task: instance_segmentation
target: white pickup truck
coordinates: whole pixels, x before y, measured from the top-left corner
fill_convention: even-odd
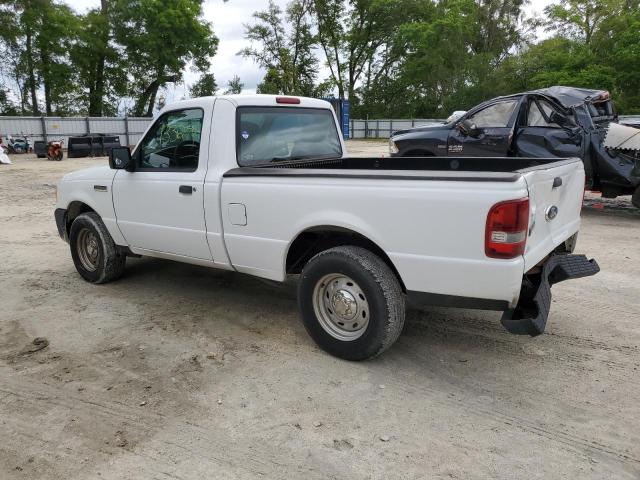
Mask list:
[[[543,333],[550,307],[550,285],[559,281],[598,273],[597,262],[572,254],[579,228],[585,173],[579,159],[475,158],[348,158],[333,111],[326,101],[306,98],[254,95],[200,98],[179,102],[164,108],[132,152],[126,147],[112,149],[108,165],[69,173],[59,184],[55,217],[60,236],[68,241],[76,269],[88,282],[103,283],[122,276],[127,256],[145,255],[240,272],[278,281],[299,273],[298,302],[304,326],[319,346],[332,354],[352,361],[376,356],[394,343],[403,328],[406,295],[419,295],[432,304],[503,311],[502,323],[511,333],[535,335]]]

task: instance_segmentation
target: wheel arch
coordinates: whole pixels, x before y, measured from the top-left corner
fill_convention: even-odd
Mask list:
[[[417,148],[411,148],[405,152],[404,152],[402,156],[407,157],[431,157],[435,156],[432,152],[424,148],[419,148],[415,147]]]
[[[363,234],[349,228],[333,225],[320,225],[309,227],[298,233],[294,239],[288,246],[285,256],[285,273],[290,274],[296,274],[300,273],[304,265],[314,256],[324,250],[343,245],[352,245],[362,247],[377,255],[388,265],[399,281],[403,292],[407,291],[399,272],[385,251],[375,242]]]
[[[84,213],[91,212],[98,213],[95,209],[86,203],[78,200],[73,200],[75,201],[70,202],[67,208],[66,219],[66,232],[68,237],[70,231],[71,225],[75,219],[80,215]]]

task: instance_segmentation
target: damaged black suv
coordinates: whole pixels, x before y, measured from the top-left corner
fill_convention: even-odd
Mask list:
[[[640,209],[640,157],[638,148],[613,148],[605,142],[609,125],[617,120],[617,115],[608,91],[556,86],[548,88],[496,98],[480,104],[454,120],[440,125],[430,125],[394,132],[389,141],[391,156],[442,156],[446,155],[480,157],[578,157],[583,160],[587,177],[587,188],[600,191],[604,197],[613,198],[620,195],[633,195],[633,204]]]

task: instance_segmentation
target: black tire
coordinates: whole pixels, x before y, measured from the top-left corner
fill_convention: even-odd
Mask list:
[[[102,221],[99,215],[94,212],[87,212],[76,217],[71,226],[69,237],[70,249],[74,264],[79,274],[90,283],[102,284],[117,279],[123,274],[126,261],[126,255],[119,251],[112,238]],[[91,250],[97,254],[83,258],[82,248],[80,244],[88,237],[94,240],[98,249]],[[87,267],[88,263],[92,263],[93,269]]]
[[[632,203],[636,208],[640,208],[640,186],[638,186],[632,196]]]
[[[368,250],[361,247],[351,246],[339,246],[316,254],[303,268],[298,288],[298,303],[304,325],[308,333],[321,348],[332,355],[348,360],[358,361],[375,357],[391,346],[398,338],[403,328],[405,317],[405,298],[396,275],[383,260]],[[316,287],[322,288],[324,279],[334,274],[341,275],[353,280],[366,299],[368,322],[360,337],[344,341],[330,334],[316,312],[317,304]],[[319,291],[329,298],[327,292]]]

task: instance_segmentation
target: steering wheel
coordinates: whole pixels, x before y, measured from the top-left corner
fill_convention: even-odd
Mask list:
[[[191,146],[195,147],[199,149],[200,143],[194,140],[184,140],[186,141],[182,141],[176,145],[174,154],[177,155],[180,149],[187,146]]]
[[[199,151],[200,143],[194,140],[186,140],[177,144],[174,150],[174,160],[177,166],[182,166],[181,164],[187,163],[197,157],[197,153]],[[179,151],[183,148],[188,146],[191,150],[197,152],[195,153],[191,153],[179,158]]]

